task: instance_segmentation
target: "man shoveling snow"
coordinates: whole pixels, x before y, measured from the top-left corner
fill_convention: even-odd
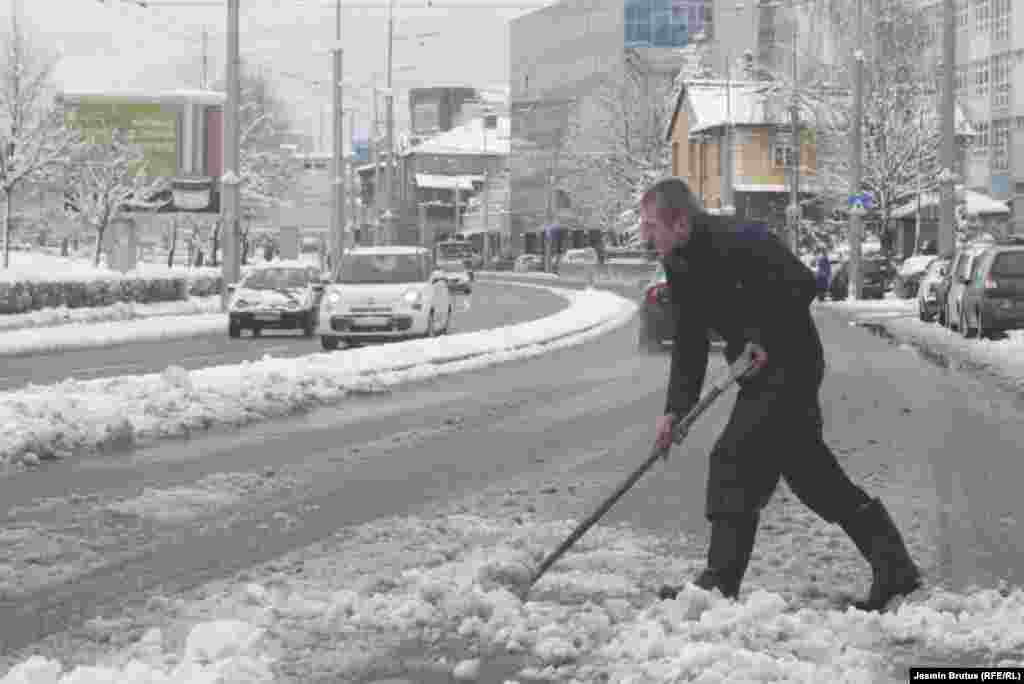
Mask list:
[[[922,585],[920,574],[885,506],[851,481],[822,437],[823,420],[818,395],[825,369],[823,346],[809,308],[816,294],[815,276],[762,224],[742,224],[730,218],[709,215],[698,204],[684,180],[672,177],[659,181],[646,191],[641,200],[641,234],[654,245],[665,266],[676,326],[665,412],[656,423],[656,440],[663,448],[672,445],[674,424],[697,403],[704,382],[709,352],[709,331],[714,330],[727,342],[726,357],[733,364],[749,342],[757,346],[758,375],[743,381],[729,421],[711,454],[705,511],[712,528],[706,566],[693,583],[706,590],[717,589],[727,597],[737,597],[752,552],[760,514],[782,476],[802,502],[828,522],[839,523],[871,566],[873,582],[867,598],[854,604],[858,609],[880,611],[894,598],[911,593]],[[682,588],[666,586],[658,593],[662,599],[673,599]]]

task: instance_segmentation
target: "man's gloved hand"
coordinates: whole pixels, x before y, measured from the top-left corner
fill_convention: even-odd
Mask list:
[[[673,413],[669,413],[658,417],[656,424],[656,434],[655,443],[657,448],[664,450],[663,457],[666,461],[672,444],[681,444],[685,436],[685,432],[680,432],[676,429],[680,417]]]

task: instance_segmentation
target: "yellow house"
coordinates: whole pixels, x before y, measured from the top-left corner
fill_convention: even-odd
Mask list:
[[[723,208],[726,130],[729,123],[734,130],[735,149],[733,181],[736,216],[778,224],[785,223],[785,207],[790,203],[791,173],[794,157],[789,112],[780,98],[763,93],[765,83],[734,81],[728,84],[723,80],[694,80],[684,84],[677,98],[666,136],[671,145],[672,173],[686,180],[707,209],[714,212]],[[800,190],[803,199],[818,190],[813,129],[805,117],[800,123],[801,139],[799,160]]]

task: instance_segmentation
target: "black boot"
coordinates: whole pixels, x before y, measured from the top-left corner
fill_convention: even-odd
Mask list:
[[[711,532],[707,560],[707,567],[694,579],[693,584],[707,591],[717,588],[725,597],[734,599],[738,596],[741,583],[749,562],[753,547],[759,519],[757,514],[717,516],[711,519]],[[659,590],[658,595],[661,600],[674,599],[683,587],[666,585]]]
[[[867,611],[882,611],[892,598],[909,594],[918,589],[922,583],[920,572],[910,557],[901,535],[883,503],[877,497],[858,509],[850,521],[839,523],[871,566],[872,572],[872,584],[867,599],[853,604],[857,609]]]

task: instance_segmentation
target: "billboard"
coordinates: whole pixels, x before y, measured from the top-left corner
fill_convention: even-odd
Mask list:
[[[706,0],[625,0],[625,46],[629,48],[679,48],[686,47],[691,36],[701,33],[704,27],[704,16]]]
[[[146,166],[146,174],[150,177],[174,177],[178,172],[178,124],[181,114],[180,106],[147,102],[135,102],[125,99],[97,96],[81,97],[68,113],[68,124],[78,130],[86,141],[94,143],[110,142],[115,131],[123,133],[128,141],[141,146]]]

